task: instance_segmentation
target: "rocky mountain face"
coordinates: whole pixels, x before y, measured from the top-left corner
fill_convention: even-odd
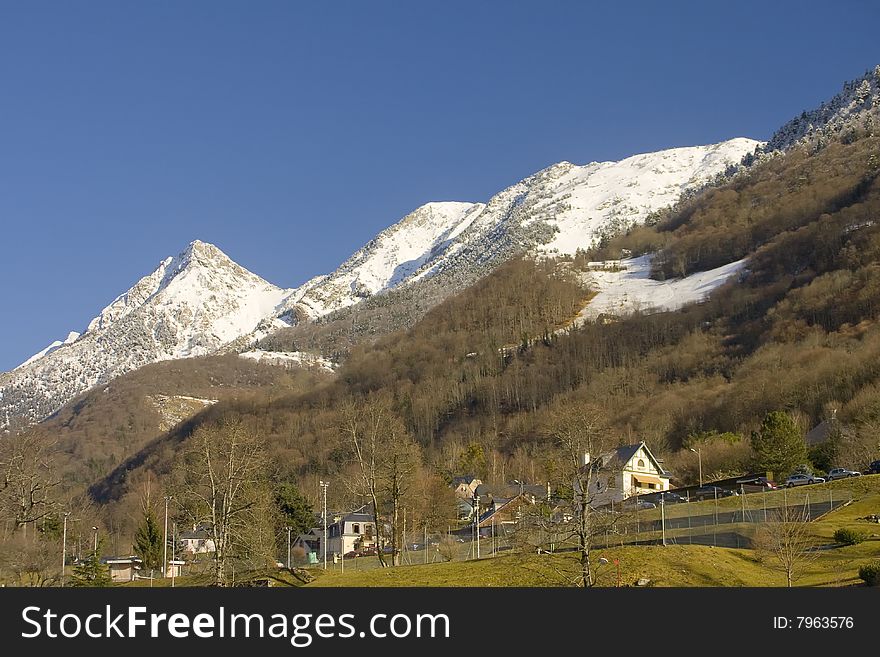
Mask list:
[[[166,360],[211,354],[240,335],[255,331],[258,325],[275,315],[275,309],[290,292],[272,285],[235,263],[213,245],[195,241],[177,256],[164,259],[157,269],[114,300],[91,321],[81,336],[42,353],[8,373],[0,374],[0,428],[43,419],[81,392],[147,364]]]
[[[496,194],[485,203],[435,202],[420,207],[370,241],[329,275],[319,276],[296,289],[278,288],[233,262],[216,247],[196,240],[179,255],[165,259],[158,268],[104,308],[79,337],[73,332],[65,342],[57,341],[12,371],[0,375],[0,429],[44,419],[81,392],[149,363],[233,350],[244,351],[264,337],[297,322],[320,318],[380,295],[403,290],[429,280],[444,281],[429,299],[434,304],[451,292],[474,282],[500,263],[520,253],[558,255],[588,248],[605,235],[644,221],[649,214],[677,201],[684,193],[705,184],[755,150],[760,142],[739,138],[713,145],[674,149],[635,156],[616,162],[594,162],[581,166],[566,162],[557,163]]]

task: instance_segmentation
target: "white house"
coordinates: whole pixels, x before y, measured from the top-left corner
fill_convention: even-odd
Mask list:
[[[666,491],[670,489],[670,476],[651,452],[644,441],[636,444],[622,446],[601,455],[593,460],[589,454],[584,455],[584,467],[593,467],[596,472],[591,479],[590,487],[596,487],[590,491],[591,506],[600,506],[614,502],[620,502],[630,497],[647,493]]]
[[[215,551],[216,549],[214,541],[206,530],[194,528],[193,531],[182,532],[178,537],[178,543],[181,551],[190,554],[201,554]]]
[[[335,516],[332,524],[328,524],[327,548],[328,554],[346,554],[353,551],[376,547],[377,543],[375,523],[371,514],[367,512],[368,507],[364,507],[358,510],[342,516]],[[324,549],[321,545],[319,551]]]

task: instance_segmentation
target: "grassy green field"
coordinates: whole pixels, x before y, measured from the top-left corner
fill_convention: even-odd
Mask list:
[[[880,558],[880,525],[858,519],[870,514],[880,514],[880,475],[863,477],[769,493],[746,495],[747,510],[781,505],[783,500],[790,504],[803,504],[808,497],[814,502],[826,501],[830,495],[837,499],[853,499],[850,503],[838,508],[810,524],[820,548],[795,583],[802,586],[843,586],[859,584],[858,570],[861,565]],[[610,563],[599,568],[599,585],[614,586],[618,583],[614,560],[619,558],[621,586],[633,585],[641,578],[648,578],[653,586],[785,586],[785,575],[759,560],[756,551],[698,545],[625,546],[596,551],[594,558],[606,557]],[[571,554],[547,555],[506,555],[476,560],[341,573],[313,570],[317,577],[309,586],[557,586],[570,581],[575,566]],[[862,544],[837,547],[832,538],[835,531],[843,527],[859,530],[868,536]],[[690,503],[689,512],[694,515],[713,513],[715,501]],[[718,500],[718,510],[741,509],[743,501],[739,496]],[[645,521],[659,517],[659,509],[640,512]],[[676,505],[675,513],[683,513],[686,505]],[[741,525],[728,525],[734,529]]]
[[[285,570],[239,574],[237,584],[260,579],[272,586],[373,587],[406,587],[417,586],[440,587],[529,587],[562,586],[571,582],[577,565],[571,552],[556,555],[516,554],[487,558],[380,569],[365,557],[362,563],[347,563],[345,572],[312,567],[309,571],[316,579],[306,584]],[[824,501],[831,495],[837,500],[853,500],[809,524],[819,549],[796,582],[796,586],[859,586],[858,570],[861,565],[880,558],[880,525],[859,519],[870,514],[880,514],[880,475],[863,477],[771,493],[747,495],[745,501],[749,510],[781,505],[783,499],[790,504]],[[785,586],[785,575],[761,560],[754,550],[678,544],[664,546],[627,545],[594,551],[594,560],[605,557],[609,563],[599,567],[598,582],[600,586],[617,586],[618,574],[613,560],[620,560],[620,586],[634,586],[642,577],[649,580],[652,587],[700,587]],[[858,545],[840,546],[833,542],[834,532],[840,528],[855,529],[867,535],[866,540]],[[667,508],[671,513],[710,514],[715,508],[715,500]],[[177,577],[175,586],[205,586],[210,582],[207,575]],[[736,496],[718,500],[719,511],[742,508],[743,500]],[[754,530],[755,524],[724,525],[725,530]],[[659,509],[639,512],[645,521],[659,517]],[[170,580],[155,580],[154,586],[170,586]],[[150,586],[149,581],[138,581],[131,586]]]

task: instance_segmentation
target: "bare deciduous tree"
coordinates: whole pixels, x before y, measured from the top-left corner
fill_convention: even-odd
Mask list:
[[[759,557],[767,566],[785,573],[788,588],[792,586],[808,565],[815,560],[817,553],[814,549],[817,541],[810,530],[807,516],[803,509],[791,506],[777,509],[772,520],[761,525],[756,532],[755,545]]]
[[[3,438],[0,444],[0,516],[14,520],[14,529],[30,524],[34,524],[52,514],[58,507],[55,496],[62,481],[55,468],[56,448],[54,440],[47,436],[34,431],[29,431]]]
[[[564,502],[554,514],[548,513],[531,522],[538,530],[533,532],[533,542],[537,541],[539,549],[567,544],[575,546],[577,567],[573,573],[560,558],[555,566],[556,573],[567,583],[583,587],[593,586],[596,581],[596,566],[592,561],[592,551],[596,538],[614,531],[622,515],[595,508],[605,497],[617,463],[605,463],[603,457],[613,446],[604,411],[597,406],[575,401],[568,401],[557,404],[545,429],[545,434],[552,442],[554,450],[548,468],[555,473]],[[570,559],[570,552],[562,558]]]
[[[362,401],[348,400],[343,407],[341,423],[339,429],[342,445],[355,467],[356,476],[349,483],[354,493],[370,500],[379,548],[377,553],[380,564],[384,567],[388,565],[382,550],[385,537],[382,512],[387,504],[389,511],[391,559],[393,565],[399,565],[402,545],[400,514],[403,499],[407,492],[420,462],[419,450],[400,418],[394,411],[390,398],[386,395],[372,395]]]
[[[237,420],[227,420],[215,425],[203,425],[194,433],[177,469],[175,498],[193,523],[204,525],[214,543],[213,568],[213,584],[221,586],[226,584],[228,562],[235,556],[252,557],[256,545],[262,545],[273,530],[264,527],[264,504],[267,497],[266,477],[267,473],[263,442],[253,430]]]

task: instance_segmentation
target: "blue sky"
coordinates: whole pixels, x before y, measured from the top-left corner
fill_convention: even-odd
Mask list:
[[[589,162],[677,146],[710,143],[737,136],[765,138],[786,119],[838,93],[843,83],[880,62],[880,11],[874,2],[615,2],[366,2],[82,1],[0,0],[0,370],[9,369],[70,330],[79,330],[114,297],[195,238],[215,243],[241,264],[278,285],[291,287],[332,269],[377,232],[430,199],[478,201],[555,161]]]

